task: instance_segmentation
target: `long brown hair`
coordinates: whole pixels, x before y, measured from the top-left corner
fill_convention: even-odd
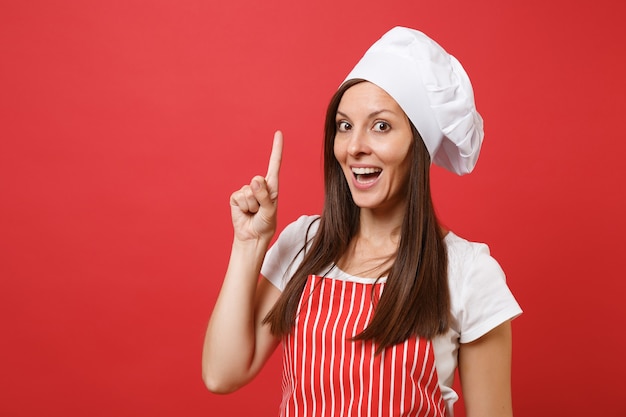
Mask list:
[[[413,162],[409,174],[406,210],[401,229],[400,240],[395,259],[388,272],[386,286],[376,305],[374,316],[366,329],[354,338],[361,340],[374,340],[378,345],[378,350],[401,342],[414,335],[430,339],[446,331],[449,326],[450,302],[447,279],[447,256],[442,232],[437,221],[430,193],[430,156],[416,128],[411,124],[414,139],[411,148]],[[358,228],[360,208],[353,201],[347,182],[339,164],[334,155],[334,141],[336,130],[336,113],[343,94],[352,86],[365,80],[350,80],[342,85],[330,101],[325,119],[324,166],[325,198],[318,230],[307,250],[303,246],[304,258],[274,306],[263,321],[269,323],[272,333],[278,336],[289,334],[293,328],[299,302],[309,274],[323,274],[344,255]]]

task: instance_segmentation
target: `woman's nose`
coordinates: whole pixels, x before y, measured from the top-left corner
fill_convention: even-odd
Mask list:
[[[350,138],[348,145],[348,153],[353,156],[369,153],[369,143],[367,133],[362,130],[358,130],[354,129]]]

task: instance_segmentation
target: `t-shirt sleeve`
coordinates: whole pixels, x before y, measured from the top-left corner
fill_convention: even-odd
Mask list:
[[[315,222],[320,216],[302,216],[282,230],[278,238],[266,254],[261,270],[261,275],[267,279],[277,288],[282,291],[291,277],[302,261],[304,257],[304,249],[311,241],[317,229],[319,222]]]
[[[477,339],[504,322],[520,315],[522,311],[506,283],[506,277],[498,262],[491,256],[487,244],[473,244],[464,269],[459,303],[460,309],[458,318],[460,327],[460,343],[467,343]]]

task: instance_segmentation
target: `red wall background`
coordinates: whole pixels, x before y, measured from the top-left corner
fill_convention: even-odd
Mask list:
[[[473,79],[478,107],[486,122],[485,146],[475,174],[460,179],[435,168],[433,189],[441,219],[462,236],[489,243],[526,313],[514,323],[514,407],[517,416],[625,416],[626,343],[622,331],[626,326],[624,249],[626,201],[624,190],[626,83],[626,10],[623,1],[371,1],[155,1],[22,1],[0,2],[0,416],[275,416],[280,398],[280,354],[276,355],[255,381],[234,395],[216,396],[205,390],[199,374],[203,333],[226,266],[231,234],[227,196],[256,173],[264,174],[274,129],[283,129],[286,138],[279,219],[281,228],[302,213],[317,213],[321,205],[321,133],[326,103],[347,72],[370,44],[393,25],[407,25],[426,31],[460,59]]]

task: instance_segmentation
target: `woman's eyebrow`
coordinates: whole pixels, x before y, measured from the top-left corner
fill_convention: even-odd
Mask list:
[[[373,118],[381,114],[382,113],[388,112],[389,113],[394,113],[390,110],[386,109],[382,109],[373,112],[368,115],[368,118]],[[349,116],[339,110],[337,110],[337,115],[344,117],[349,118]]]

